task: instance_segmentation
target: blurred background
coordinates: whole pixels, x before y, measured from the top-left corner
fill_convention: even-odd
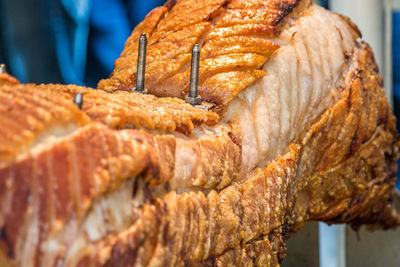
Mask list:
[[[100,79],[108,76],[113,71],[113,63],[119,56],[123,48],[124,43],[129,36],[132,30],[145,16],[152,8],[164,4],[165,0],[10,0],[0,0],[0,62],[6,63],[9,72],[15,76],[22,82],[48,83],[52,82],[82,85],[95,87]]]
[[[61,83],[83,85],[95,87],[100,79],[107,77],[113,71],[113,63],[119,56],[126,40],[135,26],[140,22],[151,9],[164,3],[163,0],[0,0],[0,63],[6,63],[8,71],[22,82],[45,83]],[[324,224],[310,223],[289,241],[288,255],[282,266],[311,266],[334,267],[355,266],[400,266],[400,231],[392,232],[382,232],[371,234],[362,230],[359,236],[346,226],[330,227]],[[316,2],[325,7],[348,16],[358,25],[363,34],[363,39],[370,43],[373,48],[383,76],[388,98],[398,118],[400,118],[400,0],[322,0]],[[400,130],[400,119],[397,126]]]

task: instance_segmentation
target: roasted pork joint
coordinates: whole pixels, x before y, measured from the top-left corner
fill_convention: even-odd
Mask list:
[[[399,141],[394,118],[384,94],[383,83],[370,46],[362,41],[359,31],[349,19],[316,6],[309,0],[173,0],[149,13],[129,38],[110,78],[100,81],[98,90],[70,85],[23,85],[7,74],[0,74],[0,125],[0,173],[0,264],[6,266],[276,266],[284,259],[286,240],[308,221],[317,220],[332,223],[349,223],[355,228],[367,223],[389,229],[400,225],[400,217],[391,206],[396,178]],[[137,43],[144,33],[147,38],[147,57],[145,61]],[[188,97],[196,99],[197,93],[203,104],[188,101]]]

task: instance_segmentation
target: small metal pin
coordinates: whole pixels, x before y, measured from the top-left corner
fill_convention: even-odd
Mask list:
[[[199,74],[200,54],[200,48],[198,44],[195,44],[192,50],[191,68],[190,79],[190,83],[189,92],[188,96],[185,97],[185,101],[193,105],[200,105],[202,100],[201,99],[198,95]]]
[[[0,64],[0,74],[4,74],[7,73],[5,64]]]
[[[137,72],[136,87],[135,92],[145,93],[145,71],[146,65],[147,45],[147,38],[146,34],[142,33],[140,38],[139,40],[138,53]]]
[[[78,92],[74,97],[74,102],[76,106],[80,109],[82,109],[83,103],[83,96],[81,92]]]

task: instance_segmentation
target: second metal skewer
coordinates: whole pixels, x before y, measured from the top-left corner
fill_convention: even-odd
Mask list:
[[[194,105],[200,105],[202,101],[200,96],[199,98],[198,94],[199,76],[200,54],[200,48],[198,44],[195,44],[192,50],[191,70],[190,79],[190,83],[189,92],[188,96],[185,97],[186,102],[191,104]]]
[[[6,72],[6,68],[5,64],[0,64],[0,74],[5,74]]]
[[[78,108],[82,110],[83,102],[83,96],[81,92],[79,92],[74,96],[74,100],[73,100],[75,104]]]
[[[135,92],[145,93],[145,72],[146,64],[147,44],[147,38],[146,34],[142,33],[140,38],[139,41],[138,53],[137,72],[136,87]]]

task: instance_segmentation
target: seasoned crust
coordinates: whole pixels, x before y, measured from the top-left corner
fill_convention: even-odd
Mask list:
[[[142,175],[143,179],[151,185],[164,183],[173,177],[174,167],[175,137],[170,136],[154,136],[141,131],[128,130],[124,131],[114,131],[99,123],[93,123],[79,129],[76,133],[35,153],[28,154],[7,166],[0,169],[0,177],[5,180],[0,184],[1,206],[1,213],[0,222],[9,248],[13,248],[10,256],[15,255],[19,238],[25,235],[24,231],[31,226],[29,222],[35,214],[35,210],[40,211],[38,221],[40,226],[42,238],[61,230],[72,215],[76,221],[82,220],[92,205],[93,200],[107,192],[116,190],[126,178]]]
[[[201,125],[213,126],[219,121],[219,117],[216,113],[193,107],[182,100],[174,98],[158,98],[154,96],[135,93],[121,92],[110,94],[103,91],[71,85],[51,85],[0,85],[0,121],[3,127],[0,131],[0,160],[5,161],[10,160],[47,140],[47,136],[54,134],[61,137],[70,134],[80,127],[92,121],[99,122],[116,129],[127,128],[154,130],[169,132],[179,132],[189,136],[193,133],[194,128]],[[79,92],[83,93],[83,106],[81,112],[73,102],[74,95]]]
[[[383,216],[386,208],[393,197],[396,178],[399,141],[395,125],[395,118],[391,112],[382,85],[382,78],[377,72],[377,68],[371,48],[363,42],[360,46],[363,50],[358,49],[358,67],[352,74],[350,89],[343,98],[331,111],[331,117],[326,116],[318,123],[314,125],[312,130],[316,132],[325,131],[328,135],[314,138],[314,142],[305,153],[314,152],[314,161],[309,161],[307,166],[315,171],[308,182],[299,183],[297,188],[299,196],[310,201],[298,201],[298,210],[303,212],[298,217],[306,216],[313,220],[322,220],[334,223],[350,223],[354,227],[386,219],[389,222],[381,221],[387,228],[391,221],[396,226],[396,220],[388,216]],[[323,150],[315,149],[322,146]]]
[[[290,14],[296,16],[310,5],[310,0],[267,1],[263,0],[246,1],[208,0],[200,1],[186,0],[184,1],[169,1],[165,6],[156,9],[136,28],[126,44],[121,56],[115,63],[115,68],[110,78],[99,82],[98,88],[111,92],[121,90],[130,90],[135,87],[136,78],[137,50],[137,43],[138,37],[144,25],[154,26],[153,30],[145,31],[149,38],[146,79],[146,87],[149,92],[158,96],[166,96],[183,98],[188,91],[190,71],[189,66],[191,49],[195,43],[201,44],[200,81],[199,93],[203,100],[221,105],[226,105],[242,90],[251,85],[265,73],[260,68],[280,46],[272,41],[265,38],[275,38],[285,24],[284,19]]]
[[[0,86],[5,85],[15,85],[19,84],[19,81],[14,77],[13,77],[10,75],[6,73],[4,74],[5,73],[1,74],[0,72]]]
[[[257,169],[242,184],[233,184],[219,192],[212,190],[206,194],[199,192],[189,192],[178,195],[174,192],[169,193],[157,205],[143,207],[143,211],[153,211],[140,221],[108,242],[102,243],[96,249],[100,254],[95,257],[103,264],[111,264],[121,258],[128,259],[132,262],[145,262],[151,264],[177,266],[186,265],[197,266],[202,259],[204,264],[241,264],[249,260],[255,260],[261,266],[268,266],[281,260],[285,252],[284,241],[308,220],[322,220],[332,223],[350,223],[355,227],[361,224],[379,221],[386,227],[399,225],[399,216],[386,208],[394,194],[395,175],[397,167],[395,163],[398,157],[398,138],[395,128],[394,119],[384,95],[384,91],[380,84],[381,77],[376,73],[372,52],[367,45],[363,44],[357,49],[359,64],[357,69],[349,74],[353,79],[345,90],[345,94],[338,103],[328,110],[305,132],[303,140],[298,144],[290,145],[289,152],[271,163],[264,169]],[[136,254],[142,247],[154,251],[150,255],[146,253]],[[258,246],[270,248],[272,242],[274,249],[261,253]]]
[[[347,75],[349,79],[338,102],[324,113],[303,133],[303,138],[288,147],[288,152],[270,163],[264,168],[256,169],[239,182],[233,183],[219,190],[215,188],[201,191],[195,190],[179,193],[167,190],[157,197],[151,197],[134,211],[135,219],[132,224],[94,242],[86,241],[84,250],[73,258],[74,262],[84,264],[95,263],[100,265],[129,264],[172,265],[223,264],[238,264],[253,259],[262,266],[278,262],[284,255],[284,241],[296,230],[309,220],[323,220],[329,222],[351,223],[355,227],[361,224],[381,222],[384,227],[392,227],[400,223],[399,216],[386,208],[393,196],[398,152],[398,139],[395,127],[395,120],[385,99],[380,77],[376,70],[372,52],[366,44],[360,44],[356,51],[357,67]],[[149,135],[143,132],[130,130],[118,131],[110,130],[103,126],[89,124],[82,132],[62,141],[58,146],[61,150],[64,144],[74,144],[77,163],[73,164],[86,179],[73,178],[80,183],[80,195],[73,201],[83,204],[77,206],[82,219],[93,198],[117,187],[128,177],[141,173],[148,183],[163,184],[172,176],[172,165],[160,165],[172,163],[175,138]],[[22,173],[11,177],[22,179],[12,183],[16,202],[12,209],[15,213],[0,212],[4,216],[30,216],[25,201],[27,194],[36,194],[41,186],[45,186],[51,178],[35,184],[35,179],[23,180],[30,176],[22,174],[32,169],[32,160],[20,160],[17,170]],[[42,225],[49,225],[48,229],[64,229],[53,221],[69,217],[51,213],[58,210],[51,203],[58,203],[63,194],[54,194],[52,202],[44,202],[38,195],[43,213],[54,215],[42,217]],[[24,217],[14,218],[6,217],[7,248],[12,247],[23,226],[12,222],[24,221]],[[46,150],[34,157],[42,175],[52,171],[45,166]],[[80,157],[86,153],[100,156],[92,159]],[[64,199],[64,207],[75,207],[70,200]],[[102,175],[103,179],[93,180],[97,172]],[[107,146],[95,143],[105,139]],[[53,182],[67,181],[61,177]],[[147,190],[145,184],[137,190]],[[100,146],[105,150],[94,153]],[[53,154],[58,148],[47,150]],[[7,188],[0,188],[3,196]],[[165,177],[160,180],[152,180],[156,177]],[[94,164],[99,164],[104,167],[96,168]],[[213,168],[211,164],[203,167]],[[170,171],[162,175],[163,170]]]
[[[77,127],[83,125],[89,121],[88,117],[83,113],[79,111],[72,101],[68,101],[55,93],[47,92],[40,92],[36,87],[27,85],[0,85],[0,121],[2,126],[0,130],[0,167],[6,162],[15,158],[20,154],[33,147],[30,147],[41,140],[40,134],[45,133],[47,129],[55,130],[55,134],[61,136],[73,131]]]
[[[51,85],[40,85],[39,88],[43,90],[48,90],[64,96],[67,100],[72,101],[73,97],[77,92],[81,92],[84,98],[82,111],[88,115],[92,121],[96,121],[104,123],[112,128],[120,129],[129,128],[166,131],[171,133],[176,131],[186,135],[191,136],[195,127],[203,125],[211,126],[216,125],[220,118],[216,113],[202,109],[194,107],[179,99],[167,97],[165,98],[158,98],[152,95],[128,92],[118,92],[110,94],[100,90],[75,86]]]
[[[241,170],[241,134],[231,125],[210,123],[214,128],[197,126],[192,137],[158,131],[151,134],[136,130],[114,130],[109,127],[121,127],[119,123],[106,125],[94,122],[96,113],[105,122],[104,114],[110,114],[125,125],[132,117],[121,106],[134,104],[135,99],[150,104],[148,109],[143,107],[154,118],[150,106],[162,106],[163,99],[133,94],[132,100],[127,92],[111,94],[78,87],[50,86],[27,86],[32,94],[38,89],[59,101],[67,101],[75,113],[87,120],[64,136],[34,148],[0,167],[0,177],[6,181],[0,185],[0,222],[3,228],[0,240],[2,252],[7,251],[7,257],[20,263],[24,260],[45,265],[59,264],[104,265],[194,265],[242,264],[249,262],[261,265],[275,264],[284,257],[284,241],[308,220],[322,220],[332,223],[350,223],[355,227],[365,223],[379,223],[385,227],[394,227],[400,223],[400,217],[388,207],[393,194],[398,153],[398,138],[395,128],[395,119],[384,96],[382,84],[371,49],[366,44],[357,44],[354,57],[355,68],[345,75],[345,83],[336,102],[304,130],[303,134],[264,168],[258,168],[242,177],[237,177]],[[184,160],[198,157],[187,185],[174,191],[171,181],[175,178],[177,150],[183,147],[193,149]],[[136,203],[128,208],[129,223],[113,228],[114,221],[105,216],[102,220],[89,221],[105,205],[114,211],[125,203],[132,204],[130,200]],[[89,106],[80,111],[72,104],[72,97],[78,91],[82,91]],[[125,187],[128,192],[127,202],[111,205],[107,201],[115,195],[119,196]],[[170,105],[168,109],[191,110],[191,107],[176,99],[165,99]],[[94,238],[83,230],[96,228],[96,222],[101,223],[102,232],[93,234]],[[192,109],[205,117],[204,124],[217,115]],[[113,102],[109,111],[102,113],[102,105]],[[174,122],[180,118],[179,112],[171,115]],[[216,127],[226,127],[223,132]],[[34,236],[36,228],[40,237]],[[71,228],[80,231],[70,233]]]

